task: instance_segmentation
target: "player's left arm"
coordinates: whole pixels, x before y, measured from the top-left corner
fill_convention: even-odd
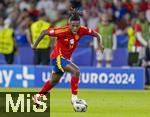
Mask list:
[[[79,30],[81,30],[83,35],[91,35],[97,38],[98,46],[97,50],[98,49],[101,50],[103,54],[104,48],[104,47],[102,43],[102,36],[100,34],[93,30],[89,28],[82,26],[81,25],[81,29]]]
[[[93,37],[94,35],[97,39],[98,45],[98,49],[100,49],[103,54],[104,48],[104,47],[102,43],[102,36],[98,33],[95,31],[93,31]]]

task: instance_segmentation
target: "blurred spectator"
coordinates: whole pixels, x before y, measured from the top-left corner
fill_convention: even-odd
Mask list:
[[[49,9],[54,9],[55,7],[54,0],[39,0],[37,4],[37,9],[40,10],[45,10],[51,8]]]
[[[148,42],[148,46],[146,47],[145,56],[142,62],[142,65],[145,69],[145,78],[146,76],[145,83],[146,85],[150,85],[150,39]]]
[[[60,12],[58,12],[58,17],[56,21],[55,19],[54,26],[55,28],[62,27],[66,26],[68,22],[68,15],[67,17],[66,13]]]
[[[134,19],[138,18],[138,14],[140,11],[140,5],[139,1],[133,0],[132,0],[133,10],[132,8],[131,14],[131,18],[136,18]]]
[[[5,59],[8,65],[9,64],[13,64],[14,60],[14,55],[15,53],[18,49],[17,45],[14,39],[14,33],[13,29],[9,27],[5,28],[4,25],[4,20],[1,16],[0,19],[0,53],[1,53],[3,54]]]
[[[19,46],[26,45],[27,45],[27,36],[29,35],[25,35],[28,33],[26,33],[28,29],[29,29],[32,22],[32,21],[30,17],[25,17],[24,20],[20,25],[15,31],[15,37],[16,41]]]
[[[148,0],[147,3],[147,4],[146,17],[148,22],[150,23],[150,1]]]
[[[56,7],[59,13],[60,12],[67,12],[69,8],[70,4],[69,5],[69,0],[58,0]]]
[[[82,8],[85,10],[89,11],[91,7],[91,2],[90,4],[89,0],[83,0],[81,1],[82,3]]]
[[[42,10],[43,10],[42,8],[41,11],[39,11],[36,7],[36,5],[32,3],[30,8],[28,9],[29,15],[32,19],[33,21],[37,21],[39,16],[40,12],[43,12]]]
[[[128,20],[127,24],[128,24],[127,30],[128,38],[128,52],[135,52],[135,47],[136,37],[134,29],[135,21],[136,20],[129,18],[131,17],[128,13],[127,16],[128,14],[127,18],[128,16],[127,22]]]
[[[140,3],[141,1],[140,6],[140,10],[144,12],[148,9],[148,1],[146,0],[141,0]]]
[[[90,14],[87,20],[87,26],[92,29],[95,30],[97,27],[98,21],[99,23],[99,18],[97,9],[94,7],[90,9],[92,10],[88,12],[91,12],[88,14]]]
[[[12,28],[16,29],[14,28],[16,28],[18,24],[16,24],[20,22],[17,22],[19,15],[20,17],[20,12],[18,11],[19,10],[14,8],[12,12],[10,12],[10,13],[6,19],[5,20],[7,26],[8,28],[11,24]]]
[[[30,16],[27,10],[23,10],[25,11],[22,11],[20,15],[18,17],[16,21],[17,24],[20,24],[15,27],[17,28],[22,26],[22,23],[24,23],[24,19],[28,17],[30,17]]]
[[[5,16],[4,3],[3,2],[1,3],[0,1],[0,11],[4,11],[2,12],[0,12],[0,16],[4,16],[3,17]]]
[[[45,12],[48,17],[49,17],[51,21],[55,21],[56,20],[58,15],[57,12],[56,5],[56,1],[52,0],[40,0],[40,2],[39,0],[37,4],[37,8],[40,12],[41,10]]]
[[[112,1],[108,0],[99,0],[97,4],[97,2],[96,0],[96,4],[98,8],[98,9],[100,12],[104,12],[108,11],[112,9]]]
[[[135,23],[135,19],[131,19],[131,18],[130,14],[127,14],[126,20],[128,25],[127,29],[128,41],[128,65],[131,66],[135,66],[136,65],[137,67],[138,63],[138,59],[139,53],[138,54],[137,50],[135,46],[136,40],[136,36],[134,28]]]
[[[121,6],[123,6],[122,0],[113,0],[113,8],[112,6],[113,10],[114,20],[119,21],[117,20],[121,20],[123,16],[127,13],[127,9]]]
[[[139,19],[137,20],[134,29],[135,27],[136,36],[137,40],[136,41],[136,46],[137,50],[139,53],[139,59],[143,58],[145,55],[144,54],[146,45],[147,47],[147,42],[150,38],[149,25],[145,17],[145,16],[144,12],[141,11],[138,16]]]
[[[123,6],[126,10],[127,8],[128,13],[131,13],[133,9],[133,5],[131,1],[132,0],[124,0]]]
[[[122,19],[116,22],[116,24],[115,35],[117,44],[117,48],[127,48],[128,46],[128,37],[127,33],[128,23],[126,22],[128,22],[126,18],[127,13]]]
[[[19,9],[22,11],[27,10],[29,10],[31,6],[29,5],[31,5],[29,1],[31,0],[21,0],[19,5]]]
[[[106,12],[104,13],[102,13],[100,19],[101,17],[101,21],[98,25],[97,30],[101,35],[103,39],[102,42],[105,48],[104,52],[102,55],[101,51],[97,51],[97,42],[94,43],[94,47],[96,50],[96,57],[98,64],[97,62],[97,67],[101,67],[101,65],[104,58],[106,61],[106,67],[111,67],[111,62],[113,58],[113,50],[114,50],[117,48],[115,47],[116,43],[115,38],[113,38],[114,24],[109,22],[108,15],[108,13]],[[94,39],[95,41],[97,40],[95,39]]]
[[[50,38],[49,36],[45,36],[43,40],[41,41],[37,47],[37,49],[33,50],[34,54],[34,58],[33,59],[34,65],[49,65],[50,60],[49,56],[50,52]],[[33,45],[40,34],[41,32],[42,31],[49,28],[52,24],[51,25],[48,21],[47,23],[47,18],[44,13],[41,13],[38,21],[34,22],[31,24],[30,31],[27,31],[28,42],[29,42],[31,46]]]

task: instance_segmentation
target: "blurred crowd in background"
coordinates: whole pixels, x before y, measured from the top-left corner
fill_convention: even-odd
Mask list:
[[[71,6],[75,8],[82,12],[81,20],[81,24],[99,32],[103,38],[103,42],[106,51],[102,57],[101,53],[96,51],[97,43],[95,39],[91,40],[90,46],[93,46],[96,52],[97,67],[100,67],[104,58],[107,62],[106,66],[109,67],[111,66],[111,62],[113,58],[113,52],[118,48],[128,48],[129,55],[128,59],[128,65],[133,66],[138,60],[138,65],[141,65],[145,67],[150,66],[150,40],[149,42],[150,36],[150,0],[0,0],[0,30],[3,30],[5,28],[11,28],[13,32],[13,36],[15,39],[14,50],[17,51],[19,46],[30,46],[31,42],[28,35],[28,30],[29,32],[32,24],[40,19],[40,17],[44,17],[44,20],[50,23],[52,27],[62,27],[67,25],[68,15]],[[13,63],[13,60],[9,60],[10,56],[8,57],[8,52],[2,52],[4,48],[0,49],[0,53],[2,53],[5,55],[5,59],[9,62],[6,63]],[[0,41],[1,47],[4,42]],[[11,54],[12,57],[14,55],[14,51]]]

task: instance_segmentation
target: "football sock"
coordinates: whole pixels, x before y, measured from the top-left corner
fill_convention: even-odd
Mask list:
[[[78,77],[72,76],[71,81],[71,91],[73,95],[77,95],[78,91],[78,87],[79,79]]]
[[[39,93],[41,96],[42,96],[48,93],[48,91],[52,89],[53,87],[53,86],[50,80],[46,82],[43,87]]]

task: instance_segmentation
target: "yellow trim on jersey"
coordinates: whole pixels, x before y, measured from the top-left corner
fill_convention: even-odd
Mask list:
[[[59,56],[61,56],[62,55],[61,50],[61,48],[59,48]]]
[[[62,68],[61,61],[61,56],[59,54],[56,59],[56,62],[59,69],[63,72],[64,72],[64,69]]]

